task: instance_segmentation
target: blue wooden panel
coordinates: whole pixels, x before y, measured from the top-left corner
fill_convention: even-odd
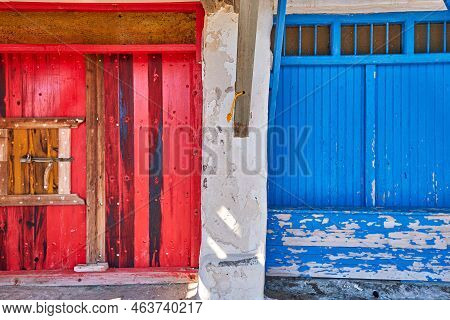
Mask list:
[[[450,281],[450,145],[448,141],[450,117],[448,107],[450,96],[450,53],[414,54],[414,23],[418,21],[450,21],[450,13],[440,13],[410,14],[323,16],[286,16],[287,25],[332,23],[332,56],[310,57],[281,57],[280,90],[277,96],[277,111],[270,114],[271,132],[278,134],[269,138],[269,170],[268,189],[269,217],[267,239],[267,272],[271,275],[400,280]],[[404,23],[404,54],[395,55],[341,56],[337,45],[340,23],[387,23]],[[302,172],[298,158],[303,154],[307,164],[308,172]],[[303,149],[300,139],[305,129],[311,131]]]
[[[320,209],[288,209],[270,210],[269,215],[267,239],[267,272],[272,275],[318,277],[403,280],[450,281],[450,253],[448,249],[450,242],[450,214],[448,210],[385,211],[375,208],[370,210]]]
[[[277,103],[277,115],[274,120],[272,143],[273,152],[269,153],[269,205],[293,207],[304,206],[318,207],[325,206],[362,206],[364,197],[363,175],[364,169],[364,94],[365,72],[363,66],[351,68],[329,66],[319,67],[305,67],[281,67],[280,83],[281,85]],[[304,146],[303,153],[308,165],[309,172],[305,172],[301,165],[301,151],[302,141],[298,140],[308,132],[309,136]]]
[[[376,92],[376,107],[375,111],[377,115],[376,128],[377,132],[376,173],[376,205],[384,207],[423,208],[450,208],[450,144],[446,140],[450,132],[447,129],[450,122],[450,115],[447,102],[450,97],[450,65],[446,64],[411,65],[385,65],[377,67]]]

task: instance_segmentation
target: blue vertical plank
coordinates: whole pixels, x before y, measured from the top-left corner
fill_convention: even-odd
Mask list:
[[[331,205],[330,201],[331,197],[330,191],[331,183],[331,171],[330,164],[331,166],[330,157],[330,110],[332,103],[330,94],[331,84],[329,80],[330,78],[330,66],[324,66],[322,69],[322,77],[324,82],[322,92],[322,119],[321,123],[322,131],[322,140],[321,142],[323,150],[322,159],[322,187],[321,191],[323,199],[322,200],[322,206],[327,207]]]
[[[337,126],[337,139],[336,143],[337,147],[337,170],[338,174],[337,191],[337,204],[340,206],[345,206],[346,198],[346,184],[347,182],[345,168],[345,158],[344,147],[346,139],[345,134],[345,124],[346,102],[346,67],[338,67],[338,88],[339,94],[337,104],[338,108],[337,113],[337,117],[338,121]]]
[[[364,171],[363,169],[364,157],[362,152],[364,140],[364,135],[363,131],[364,121],[363,117],[364,113],[365,97],[364,99],[365,91],[365,86],[361,84],[365,83],[365,70],[359,65],[355,70],[355,80],[354,87],[355,106],[353,114],[352,123],[353,133],[352,131],[353,139],[353,143],[354,179],[354,187],[353,191],[355,199],[354,205],[361,206],[364,204],[364,197],[363,193],[364,183]]]
[[[337,158],[338,150],[338,146],[337,142],[338,134],[338,113],[339,107],[337,102],[339,98],[338,77],[338,68],[339,67],[335,66],[330,67],[331,71],[331,80],[330,101],[332,101],[331,105],[330,114],[333,116],[330,116],[330,129],[329,142],[328,142],[330,150],[330,173],[331,177],[330,190],[331,196],[329,201],[333,204],[338,204],[338,156]]]
[[[313,188],[314,178],[316,174],[315,170],[314,155],[314,142],[313,144],[315,134],[314,127],[312,132],[308,141],[305,148],[305,152],[306,158],[310,165],[312,172],[311,176],[305,178],[306,182],[305,195],[306,202],[309,206],[313,204],[314,196]],[[306,111],[306,125],[313,127],[313,113],[314,97],[313,93],[314,87],[314,67],[307,66],[306,95],[307,95],[305,113]]]
[[[429,106],[426,96],[425,91],[421,91],[428,89],[427,85],[426,72],[426,65],[419,65],[418,70],[417,76],[419,79],[419,89],[421,93],[418,100],[418,108],[417,112],[418,118],[417,128],[418,134],[418,141],[417,145],[418,155],[418,168],[417,166],[418,184],[417,188],[418,192],[418,205],[421,207],[425,207],[427,204],[427,182],[426,184],[427,176],[426,167],[427,153],[426,155],[427,148],[425,140],[427,121],[427,106]]]
[[[297,122],[298,127],[301,128],[305,126],[307,121],[306,116],[306,101],[308,92],[306,87],[309,79],[307,77],[307,72],[305,67],[301,67],[299,73],[299,100]],[[300,190],[299,193],[303,201],[306,202],[306,180],[307,178],[302,174],[299,179],[296,187]],[[304,156],[307,157],[306,148],[304,150]]]
[[[356,80],[354,74],[354,70],[358,67],[356,66],[353,68],[347,68],[345,82],[346,80],[346,101],[343,107],[345,108],[344,129],[344,133],[345,137],[343,142],[344,146],[344,161],[346,186],[345,191],[345,206],[351,206],[355,205],[354,200],[354,188],[355,180],[354,163],[356,160],[353,156],[353,151],[354,147],[353,140],[353,123],[352,121],[355,110],[355,104],[354,87]]]
[[[393,91],[392,108],[393,112],[392,117],[393,117],[392,124],[392,161],[392,177],[391,204],[396,207],[401,205],[401,190],[400,186],[401,180],[401,132],[402,128],[401,123],[401,100],[402,94],[400,80],[401,82],[402,66],[393,66],[392,83]]]
[[[385,171],[386,175],[385,188],[384,190],[385,206],[389,207],[392,206],[393,174],[393,138],[393,96],[394,96],[392,84],[393,84],[393,67],[390,65],[386,66],[385,89],[386,87],[385,107],[385,148],[384,152],[385,164]]]
[[[406,207],[410,207],[410,176],[411,176],[409,160],[410,156],[409,139],[409,133],[411,129],[410,122],[410,94],[409,89],[411,85],[410,65],[402,66],[402,71],[400,79],[401,87],[401,107],[400,105],[401,113],[401,144],[400,148],[401,154],[400,171],[401,204]]]
[[[292,83],[290,95],[291,95],[291,107],[289,115],[290,121],[290,127],[298,129],[301,128],[298,126],[299,104],[299,67],[296,66],[292,69],[291,78]],[[291,173],[290,178],[289,188],[292,194],[297,195],[300,193],[297,187],[297,181],[299,178],[301,173],[298,167],[296,160],[297,155],[290,150],[291,164],[290,163],[292,175]],[[299,201],[294,199],[293,199],[290,201],[290,205],[293,206]],[[294,171],[292,167],[296,168]]]
[[[435,207],[441,207],[442,201],[445,194],[442,183],[443,181],[444,167],[446,162],[444,162],[444,140],[443,119],[445,119],[445,113],[444,108],[445,104],[444,93],[444,72],[445,64],[440,64],[436,66],[437,70],[435,78],[434,89],[435,87],[436,101],[434,119],[435,134],[434,139],[436,156],[435,169]]]
[[[410,159],[411,166],[410,183],[411,196],[410,200],[411,206],[415,207],[419,206],[418,195],[418,172],[419,156],[418,145],[419,139],[418,128],[420,124],[419,121],[419,116],[418,112],[420,103],[419,102],[419,98],[421,94],[420,90],[418,72],[418,65],[411,65],[411,71],[410,73],[416,75],[411,80],[410,95],[412,96],[409,113],[410,115],[410,140],[409,147],[411,156]]]
[[[436,146],[435,133],[436,125],[434,117],[436,113],[436,81],[435,83],[436,75],[436,71],[440,64],[427,65],[427,78],[429,81],[427,82],[429,99],[429,106],[427,112],[426,142],[427,148],[427,165],[426,169],[428,173],[428,180],[427,187],[428,191],[427,202],[427,206],[431,208],[436,207],[437,184],[436,183],[437,179],[435,167],[436,161]]]
[[[321,132],[322,106],[323,87],[322,76],[322,66],[315,67],[314,80],[315,85],[314,88],[313,123],[312,132],[314,139],[314,164],[315,176],[313,180],[314,188],[314,206],[318,207],[322,207],[322,196],[321,192],[323,180],[322,179],[322,158],[323,152],[321,140],[322,138]]]
[[[377,133],[375,150],[376,148],[376,161],[375,165],[376,169],[375,186],[376,193],[375,196],[377,206],[385,206],[384,198],[385,184],[386,179],[385,174],[386,167],[385,166],[385,144],[386,140],[385,138],[386,134],[385,129],[386,110],[385,106],[386,100],[386,71],[385,66],[379,66],[376,71],[376,84],[377,82],[376,91],[376,121]]]
[[[285,105],[286,109],[284,110],[283,119],[283,129],[288,131],[284,134],[287,134],[287,143],[285,153],[284,153],[286,161],[286,170],[285,177],[283,180],[283,185],[287,190],[289,192],[284,192],[284,200],[283,202],[285,206],[291,206],[299,203],[298,196],[292,193],[292,189],[290,183],[292,179],[293,172],[292,163],[292,152],[294,145],[295,141],[295,137],[291,136],[289,131],[293,126],[293,120],[291,116],[291,112],[296,110],[295,101],[293,98],[292,94],[294,82],[293,71],[295,67],[287,67],[285,76],[288,81],[284,86],[286,91],[283,95],[285,95]]]
[[[375,92],[376,80],[376,65],[367,65],[365,71],[365,159],[364,163],[365,171],[365,206],[370,207],[374,207],[376,204],[376,131],[376,120],[375,116],[376,114]]]

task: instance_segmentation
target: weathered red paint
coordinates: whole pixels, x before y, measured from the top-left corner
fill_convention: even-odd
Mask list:
[[[106,197],[106,257],[111,267],[119,267],[120,245],[119,221],[120,221],[120,201],[119,197],[120,193],[120,187],[118,180],[120,175],[119,156],[119,134],[120,130],[119,123],[118,83],[119,76],[118,55],[111,55],[105,55],[104,62],[105,109],[105,153],[106,173],[105,185]]]
[[[67,3],[31,2],[15,2],[0,2],[0,10],[4,11],[8,11],[12,10],[17,11],[62,11],[68,12],[72,11],[97,12],[119,12],[123,11],[146,12],[194,12],[201,5],[197,2],[182,2],[160,3]]]
[[[81,54],[104,53],[141,53],[182,52],[191,52],[197,50],[198,46],[194,44],[173,44],[157,45],[153,44],[147,45],[96,45],[74,44],[57,44],[59,45],[51,44],[44,45],[30,44],[0,44],[0,52],[9,53],[47,53],[77,52]]]
[[[149,233],[150,237],[149,250],[150,255],[149,266],[160,267],[161,229],[161,221],[162,215],[161,196],[163,184],[162,168],[163,168],[162,142],[163,126],[163,93],[162,80],[163,76],[162,71],[162,54],[153,54],[149,56],[148,84],[149,82],[149,100],[148,104],[149,112],[149,166],[150,170],[149,189],[150,206],[149,209]]]
[[[8,86],[6,92],[6,117],[15,117],[85,116],[84,75],[84,65],[81,55],[71,53],[56,56],[51,54],[9,54],[3,56],[6,68],[5,79]],[[6,257],[8,270],[25,270],[69,268],[85,261],[85,208],[81,206],[74,207],[54,206],[49,207],[29,207],[7,208],[6,231]],[[84,172],[85,165],[85,129],[81,127],[73,132],[74,142],[72,152],[75,158],[73,165],[73,172]],[[83,175],[77,175],[77,179],[73,179],[72,190],[85,198],[85,179]]]
[[[0,64],[0,94],[5,93],[4,106],[0,103],[0,116],[15,117],[85,116],[85,69],[83,53],[104,54],[106,197],[106,245],[107,260],[111,267],[197,267],[200,239],[201,109],[201,36],[203,21],[203,10],[199,4],[160,5],[151,4],[135,5],[76,5],[77,11],[181,11],[197,13],[197,45],[98,46],[94,45],[0,45],[3,60]],[[51,206],[47,207],[0,208],[0,270],[70,269],[80,263],[85,263],[86,229],[86,210],[84,206]],[[86,131],[83,125],[72,132],[72,153],[76,159],[72,165],[72,192],[86,198]],[[71,4],[9,3],[0,5],[0,10],[36,11],[53,10],[71,11],[76,9]],[[188,175],[178,173],[179,165],[193,169]],[[160,157],[156,156],[158,143],[161,150]],[[160,171],[152,171],[156,161]]]
[[[134,154],[135,164],[134,171],[135,193],[135,201],[134,205],[135,209],[134,230],[135,230],[134,249],[135,254],[134,259],[134,268],[149,267],[149,221],[148,217],[149,207],[149,163],[146,151],[148,147],[149,109],[148,104],[149,100],[148,91],[148,72],[149,68],[148,61],[148,55],[144,54],[135,54],[133,57],[133,78],[134,100],[134,131],[135,145]]]

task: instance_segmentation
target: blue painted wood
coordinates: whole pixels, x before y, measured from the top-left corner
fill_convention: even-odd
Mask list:
[[[424,12],[408,12],[386,13],[364,14],[328,14],[324,15],[304,14],[294,14],[286,16],[286,25],[290,26],[295,25],[303,25],[326,24],[336,23],[347,24],[369,24],[373,23],[377,24],[389,22],[390,23],[403,23],[409,20],[419,22],[434,22],[446,20],[450,20],[450,12],[446,11],[426,11]]]
[[[429,64],[445,62],[450,62],[450,53],[431,53],[429,54],[420,54],[404,55],[400,54],[386,55],[367,55],[351,56],[347,55],[343,56],[304,56],[300,57],[294,56],[286,56],[281,58],[281,66],[293,66],[304,65],[311,66],[315,65],[319,66],[324,65],[347,65],[388,64],[408,64],[425,63]]]
[[[444,75],[450,73],[450,64],[423,65],[416,64],[414,65],[386,66],[382,65],[377,67],[376,101],[375,112],[378,116],[376,126],[377,130],[376,179],[376,205],[389,207],[404,206],[431,208],[450,208],[450,203],[447,196],[450,191],[450,183],[448,175],[450,160],[448,155],[450,146],[446,141],[444,124],[450,122],[450,114],[445,103],[449,96],[450,79]]]
[[[323,66],[324,67],[282,67],[281,72],[281,88],[277,104],[277,115],[274,121],[274,128],[284,140],[272,140],[273,152],[269,154],[269,205],[296,206],[309,206],[314,207],[326,205],[351,206],[362,206],[364,201],[364,182],[362,178],[364,170],[364,93],[365,73],[363,65],[352,68]],[[309,165],[310,172],[302,172],[299,137],[306,131],[311,131],[303,150],[304,157]]]
[[[279,77],[281,61],[281,56],[285,31],[286,6],[287,0],[278,0],[278,9],[276,19],[276,29],[275,34],[274,55],[273,61],[272,80],[272,85],[270,93],[269,108],[269,128],[271,125],[271,119],[274,119],[276,111],[276,104],[278,92],[279,84]]]
[[[341,25],[337,23],[333,23],[331,27],[331,54],[334,56],[339,56],[341,53]]]
[[[447,106],[450,101],[450,53],[414,54],[414,21],[450,21],[450,13],[429,13],[329,16],[286,16],[287,24],[331,24],[332,56],[281,57],[279,79],[280,93],[277,97],[277,111],[271,110],[270,118],[271,130],[278,132],[278,139],[269,139],[269,218],[267,240],[267,274],[275,275],[402,280],[450,281],[450,146],[448,142],[450,117]],[[340,24],[403,22],[408,30],[404,36],[404,54],[392,55],[340,56]],[[303,148],[299,148],[299,138],[306,127],[311,132]],[[309,172],[302,172],[298,159],[303,153]]]
[[[375,167],[376,163],[376,122],[375,105],[376,97],[375,93],[376,85],[376,65],[367,65],[365,69],[365,84],[366,86],[365,99],[365,174],[364,181],[365,179],[365,206],[372,207],[376,205],[376,182],[375,177],[376,171]]]
[[[394,280],[450,281],[450,255],[448,247],[450,239],[449,231],[450,210],[384,210],[379,208],[365,209],[336,209],[269,209],[267,241],[267,272],[272,275],[343,278],[352,278]]]

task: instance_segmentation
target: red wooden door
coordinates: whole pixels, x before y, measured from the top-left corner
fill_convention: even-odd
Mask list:
[[[200,212],[201,116],[196,89],[198,79],[193,78],[196,68],[194,54],[130,54],[126,55],[105,55],[104,62],[105,115],[106,123],[106,245],[107,259],[111,267],[145,267],[152,266],[179,267],[197,267],[200,236]]]
[[[201,111],[201,91],[200,66],[196,63],[195,54],[104,54],[105,145],[106,175],[106,253],[110,267],[197,267],[200,241]],[[3,54],[0,65],[0,117],[61,117],[65,116],[84,117],[86,113],[85,63],[83,55],[71,53],[47,54]],[[86,232],[86,206],[49,206],[45,207],[32,207],[0,208],[0,270],[68,269],[85,262]],[[86,198],[86,139],[85,124],[72,132],[72,154],[75,159],[72,166],[72,191]]]
[[[40,206],[38,207],[0,207],[0,270],[70,269],[86,260],[85,248],[86,242],[86,212],[84,206]],[[48,54],[28,54],[2,54],[0,64],[0,87],[2,87],[0,101],[0,117],[85,117],[85,79],[84,56],[74,53]],[[85,199],[86,193],[86,142],[85,125],[72,131],[72,154],[74,158],[72,165],[72,191]]]

